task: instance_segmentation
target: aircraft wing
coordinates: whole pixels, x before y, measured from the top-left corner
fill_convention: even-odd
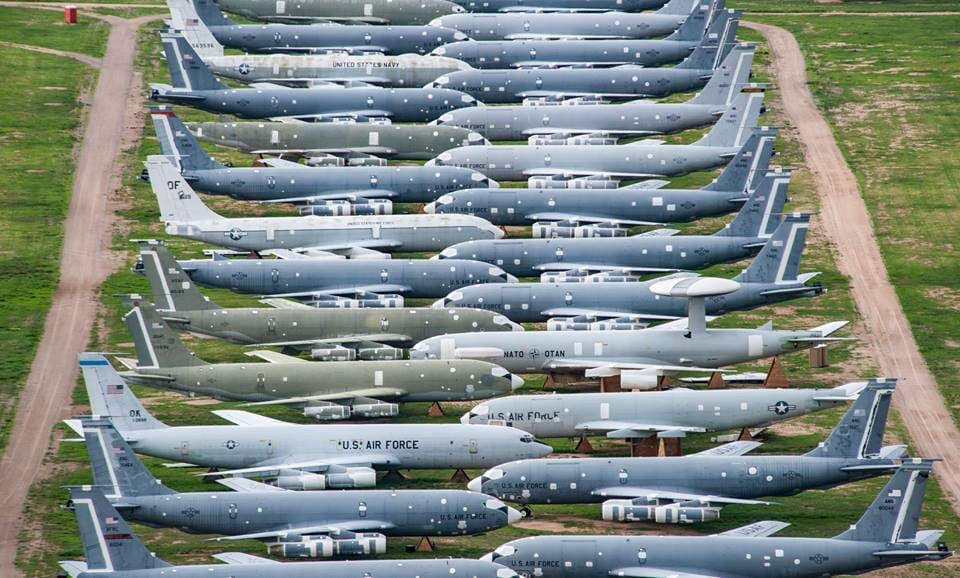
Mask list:
[[[349,287],[342,287],[326,290],[306,291],[276,294],[267,295],[268,298],[285,297],[307,297],[323,295],[340,296],[362,293],[405,293],[411,290],[410,286],[395,284],[378,284],[374,285],[364,285]]]
[[[700,501],[701,503],[730,504],[768,505],[773,503],[764,501],[733,498],[721,496],[666,490],[635,487],[610,487],[597,489],[591,492],[594,495],[605,497],[612,497],[661,499],[677,501]]]
[[[306,156],[326,154],[337,156],[359,153],[383,157],[397,154],[397,149],[391,147],[375,146],[364,146],[366,147],[342,148],[333,147],[325,148],[295,149],[296,148],[276,149],[262,149],[254,150],[249,154],[262,155],[289,155]],[[264,158],[260,161],[273,167],[271,162],[274,158]]]
[[[293,248],[293,250],[298,252],[321,251],[337,251],[354,249],[358,248],[371,249],[389,249],[399,247],[400,243],[394,240],[388,239],[370,239],[366,240],[347,243],[343,242]]]
[[[677,269],[669,268],[639,267],[628,267],[591,263],[560,262],[549,262],[535,265],[531,268],[538,271],[560,271],[579,270],[596,271],[600,272],[605,271],[619,271],[643,273],[672,273],[678,271]]]
[[[311,363],[311,362],[301,358],[288,355],[270,350],[256,350],[245,352],[245,355],[258,358],[271,363]]]
[[[661,568],[642,566],[637,567],[619,568],[612,570],[608,575],[613,576],[631,578],[738,578],[731,575],[712,575],[686,572],[668,568]]]
[[[622,187],[622,188],[638,190],[654,190],[662,188],[670,184],[670,181],[659,179],[651,179],[642,181]]]
[[[392,397],[404,395],[408,392],[401,388],[382,387],[352,390],[343,392],[286,398],[259,402],[250,402],[242,405],[247,406],[292,405],[304,404],[321,401],[338,401],[359,398],[369,398]]]
[[[743,441],[739,440],[688,455],[691,456],[719,456],[723,457],[740,456],[745,454],[753,450],[762,445],[762,442],[752,441]]]
[[[599,217],[582,214],[551,212],[543,212],[526,215],[528,219],[542,221],[564,221],[594,223],[603,223],[620,224],[638,226],[658,226],[664,224],[659,222],[646,221],[608,217]]]
[[[350,190],[336,191],[313,195],[296,197],[287,197],[260,201],[261,204],[290,204],[307,203],[325,200],[357,200],[361,198],[392,198],[397,196],[397,192],[389,189],[356,189]],[[297,163],[290,163],[301,167],[305,166]]]
[[[790,525],[789,523],[778,521],[760,521],[713,535],[711,536],[738,537],[748,537],[752,538],[759,537],[766,537],[776,533]]]
[[[305,165],[296,162],[274,157],[266,158],[259,159],[262,163],[270,167],[277,168],[303,168]]]
[[[595,309],[571,307],[558,307],[542,311],[541,314],[553,317],[561,317],[584,316],[590,318],[627,318],[637,321],[647,320],[656,321],[671,321],[679,318],[674,316],[638,313],[634,313],[619,311]]]
[[[219,417],[237,425],[244,426],[293,426],[294,424],[250,412],[239,410],[215,410],[211,412]]]
[[[665,176],[661,174],[651,173],[619,172],[602,171],[586,169],[537,167],[539,168],[528,169],[523,171],[524,176],[548,176],[571,177],[589,177],[630,179],[659,178]]]
[[[236,476],[259,475],[282,470],[297,470],[309,472],[322,472],[334,467],[371,467],[375,465],[389,465],[398,463],[398,459],[394,456],[389,454],[364,454],[352,458],[348,457],[332,457],[326,456],[313,459],[306,459],[295,461],[282,461],[286,458],[261,462],[253,466],[231,470],[223,470],[215,472],[204,472],[198,475],[202,477],[217,476]]]
[[[588,91],[572,91],[574,92],[555,90],[529,90],[517,93],[517,97],[524,98],[555,97],[560,98],[594,97],[617,98],[639,99],[652,97],[654,95],[650,95],[631,93],[612,93],[606,92],[600,93]]]
[[[601,35],[579,34],[557,34],[541,33],[522,32],[505,35],[504,40],[598,40],[621,39],[629,39],[629,37],[622,35]],[[633,95],[639,98],[639,96]]]
[[[215,558],[229,565],[274,564],[282,564],[279,561],[262,557],[241,552],[224,552],[211,555]]]
[[[381,530],[393,527],[394,525],[386,522],[371,520],[355,520],[353,521],[319,525],[294,527],[244,534],[216,537],[209,540],[214,541],[229,541],[253,539],[285,538],[294,535],[302,536],[334,533],[340,531],[350,531]]]
[[[618,438],[638,437],[634,434],[657,433],[664,433],[668,432],[680,434],[687,433],[702,433],[707,430],[702,427],[683,426],[660,424],[649,424],[626,421],[596,420],[576,424],[575,431],[607,431],[607,437]]]
[[[334,338],[269,342],[248,345],[248,347],[306,347],[320,345],[331,345],[362,342],[374,342],[378,343],[411,341],[413,337],[403,334],[362,334],[358,335],[353,335],[339,336]],[[313,308],[305,305],[304,307]]]
[[[296,115],[275,117],[270,117],[269,120],[283,122],[288,119],[320,122],[340,118],[351,118],[355,119],[374,118],[391,118],[393,115],[392,111],[367,109],[353,111],[345,111],[334,113],[327,113]],[[314,87],[314,88],[304,90],[330,90],[333,88]]]
[[[679,233],[681,231],[674,229],[664,228],[660,228],[638,234],[637,237],[666,237],[673,236]]]
[[[549,135],[566,134],[571,136],[576,135],[593,134],[598,132],[602,132],[614,135],[645,136],[653,136],[662,135],[662,132],[644,130],[616,129],[604,130],[577,128],[566,128],[546,127],[541,126],[522,130],[523,136]]]
[[[258,300],[259,302],[277,309],[307,309],[312,310],[316,308],[304,303],[282,298],[266,298]]]
[[[548,69],[571,68],[613,67],[632,64],[630,61],[612,62],[614,61],[599,61],[595,62],[583,61],[543,61],[532,60],[528,61],[522,61],[513,63],[510,68],[525,69]]]
[[[619,374],[621,370],[650,370],[672,372],[690,371],[695,372],[710,372],[723,371],[715,368],[664,364],[656,360],[641,360],[621,361],[605,359],[594,359],[584,358],[578,359],[556,358],[547,363],[547,368],[557,368],[586,369],[586,377],[608,377]]]
[[[215,481],[237,492],[244,493],[277,492],[283,492],[292,491],[260,482],[251,479],[239,477],[228,477],[226,478],[220,478]]]

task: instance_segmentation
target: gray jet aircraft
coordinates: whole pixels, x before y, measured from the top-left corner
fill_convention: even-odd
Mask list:
[[[761,85],[749,85],[749,81],[754,51],[735,48],[733,52],[739,56],[734,60],[726,59],[713,74],[701,92],[686,102],[673,103],[638,101],[617,104],[595,103],[579,98],[556,101],[549,99],[530,99],[523,105],[512,105],[464,108],[445,113],[432,123],[439,126],[455,126],[473,130],[491,140],[523,140],[533,136],[568,139],[572,142],[591,138],[650,137],[711,125],[728,109],[742,90],[759,90]]]
[[[674,67],[658,68],[646,68],[630,64],[605,68],[587,68],[569,67],[549,68],[471,69],[444,74],[426,86],[459,90],[489,104],[522,102],[526,98],[553,98],[600,97],[610,100],[626,100],[661,97],[702,88],[729,55],[735,61],[741,54],[731,52],[736,43],[733,35],[705,38],[687,58]],[[724,12],[718,19],[717,25],[724,26],[728,12]],[[739,20],[739,12],[731,11],[735,23]],[[564,42],[552,42],[559,45]]]
[[[594,13],[531,13],[527,12],[511,13],[461,13],[438,17],[430,21],[430,25],[458,30],[474,40],[575,39],[653,38],[672,34],[696,8],[697,0],[671,0],[655,13],[628,13],[617,11]]]
[[[182,31],[195,47],[200,44],[206,51],[215,47],[208,33],[217,44],[251,53],[316,53],[339,52],[350,54],[379,53],[391,55],[408,54],[425,54],[446,43],[469,39],[466,35],[456,30],[422,25],[408,26],[387,26],[376,24],[356,24],[347,26],[300,24],[240,25],[225,17],[213,0],[167,0],[174,29]]]
[[[216,415],[236,425],[227,425],[171,427],[161,422],[148,412],[102,354],[81,353],[80,362],[93,414],[109,418],[124,438],[138,453],[209,468],[224,468],[215,475],[269,478],[286,489],[303,489],[369,487],[376,484],[376,470],[456,468],[461,469],[485,468],[516,459],[543,457],[552,449],[527,433],[513,428],[454,424],[341,424],[297,425],[238,410],[216,411]],[[77,421],[68,420],[68,425],[82,436],[82,428]]]
[[[378,307],[379,303],[355,302],[344,298],[323,303],[328,307],[316,307],[283,299],[263,299],[270,307],[223,308],[203,296],[164,245],[155,241],[145,240],[140,242],[140,258],[135,270],[146,275],[152,290],[152,301],[158,304],[165,322],[176,329],[214,337],[245,345],[285,347],[295,351],[306,350],[316,359],[348,361],[402,355],[395,347],[408,347],[421,340],[429,337],[468,330],[493,331],[522,331],[523,327],[510,321],[504,316],[481,310]]]
[[[475,145],[448,150],[427,163],[426,166],[453,166],[477,170],[498,181],[518,181],[536,177],[559,178],[578,178],[583,177],[613,181],[673,177],[726,165],[747,141],[763,108],[764,93],[747,92],[742,94],[705,136],[691,144],[665,144],[661,141],[638,141],[627,144],[607,144],[609,140],[601,139],[601,144],[590,144],[579,139],[562,139],[531,137],[532,142],[526,145]]]
[[[377,361],[344,361],[333,363],[312,362],[268,350],[249,352],[248,356],[262,358],[265,362],[211,364],[200,359],[187,349],[176,334],[168,327],[152,304],[138,303],[124,318],[136,348],[137,360],[120,360],[131,370],[121,374],[128,382],[173,390],[183,393],[207,395],[223,400],[239,400],[257,403],[251,405],[282,405],[303,410],[304,416],[320,420],[393,417],[399,414],[398,403],[418,401],[465,401],[482,399],[511,392],[523,384],[523,380],[492,364],[470,360],[438,361],[409,361],[394,357],[380,356]]]
[[[747,200],[747,191],[752,191],[763,179],[774,178],[778,173],[767,173],[776,135],[776,129],[755,129],[744,145],[716,179],[702,189],[679,189],[663,188],[670,183],[662,180],[649,180],[616,189],[572,188],[469,188],[446,194],[424,207],[425,213],[455,213],[479,216],[498,226],[520,226],[533,224],[533,237],[557,237],[601,235],[618,235],[625,232],[625,227],[684,222],[730,213]]]
[[[146,163],[151,186],[160,206],[160,215],[168,234],[192,239],[243,251],[264,251],[274,249],[286,249],[302,253],[346,252],[351,254],[369,256],[377,250],[398,251],[435,251],[456,242],[472,239],[491,239],[504,237],[502,230],[477,217],[461,215],[388,215],[323,217],[313,216],[224,218],[207,207],[167,156],[149,156]]]
[[[469,483],[468,488],[522,504],[602,503],[603,519],[619,521],[653,521],[661,523],[692,523],[718,520],[724,504],[767,504],[760,497],[791,495],[810,489],[825,489],[867,478],[888,474],[896,470],[907,447],[901,445],[882,447],[888,411],[896,379],[868,379],[866,388],[849,408],[828,438],[811,451],[799,456],[765,455],[743,455],[761,445],[755,441],[737,441],[681,457],[609,458],[579,458],[519,461],[497,466]],[[577,484],[566,484],[567,480],[576,480]]]
[[[415,25],[427,24],[433,18],[465,12],[464,8],[447,0],[299,0],[295,4],[282,1],[279,5],[273,0],[219,0],[218,5],[224,10],[250,19],[285,24],[309,24],[322,23]]]
[[[439,254],[439,258],[473,259],[495,264],[516,277],[528,277],[547,272],[615,272],[636,274],[695,270],[719,263],[735,261],[752,256],[762,248],[778,226],[786,200],[788,178],[776,177],[770,179],[762,179],[731,222],[713,235],[676,235],[676,229],[660,229],[628,237],[562,238],[530,239],[506,239],[499,241],[474,241],[448,247]]]
[[[280,159],[271,159],[266,167],[227,167],[210,157],[173,111],[155,106],[150,110],[162,155],[177,159],[182,174],[194,190],[205,193],[228,195],[236,199],[303,204],[311,205],[311,214],[322,216],[336,216],[346,214],[379,214],[392,212],[392,203],[429,202],[446,193],[473,186],[497,187],[498,185],[480,172],[454,167],[389,166],[311,167]],[[325,203],[333,200],[350,200],[349,205]],[[385,200],[389,203],[371,203],[372,199]]]
[[[476,99],[466,94],[447,89],[365,87],[347,88],[333,86],[306,88],[293,88],[271,84],[263,84],[248,88],[234,89],[219,82],[181,34],[161,33],[172,85],[152,84],[151,100],[186,105],[219,114],[230,114],[243,118],[323,120],[341,117],[354,118],[388,118],[400,122],[424,122],[432,120],[445,112],[466,106],[477,106]]]
[[[305,558],[376,555],[386,552],[387,537],[469,535],[495,530],[521,519],[521,514],[495,497],[461,490],[357,490],[292,492],[244,478],[226,478],[219,481],[236,492],[175,492],[153,476],[108,420],[85,418],[81,421],[96,488],[107,488],[106,497],[121,508],[125,519],[156,527],[173,527],[193,533],[227,535],[217,540],[255,539],[269,542],[267,551],[274,556]]]
[[[660,8],[664,5],[665,0],[501,0],[456,0],[456,3],[466,8],[468,12],[475,13],[504,12],[530,12],[534,13],[547,12],[600,12],[611,11],[634,12]]]
[[[769,536],[789,525],[782,522],[763,521],[709,536],[569,536],[559,535],[539,536],[511,541],[482,558],[543,578],[590,578],[598,576],[620,576],[636,578],[770,578],[786,576],[801,578],[822,578],[836,575],[859,574],[872,570],[916,562],[941,560],[954,554],[942,543],[937,543],[943,530],[917,530],[923,499],[932,464],[929,460],[913,459],[900,467],[859,520],[834,538],[778,538]]]
[[[455,574],[480,578],[519,578],[515,572],[495,563],[466,559],[414,559],[392,560],[338,561],[280,563],[274,560],[238,552],[229,552],[213,556],[226,564],[174,566],[155,556],[139,539],[99,488],[75,487],[70,489],[69,508],[76,514],[86,561],[61,561],[60,565],[70,578],[166,578],[172,575],[188,578],[351,578],[368,578],[372,576],[398,578],[448,578]]]
[[[433,305],[438,308],[452,307],[481,309],[499,313],[518,323],[551,321],[550,328],[636,328],[641,325],[681,319],[687,315],[688,302],[684,297],[656,295],[650,288],[666,278],[647,281],[632,282],[580,282],[526,283],[514,285],[494,284],[458,289]],[[809,216],[792,214],[785,217],[770,239],[748,267],[733,279],[739,287],[731,293],[706,299],[706,315],[716,316],[733,311],[748,310],[803,297],[812,297],[824,293],[823,286],[805,284],[819,273],[800,274],[800,263],[809,224]],[[697,274],[679,273],[667,278],[680,278],[689,290],[700,281]]]

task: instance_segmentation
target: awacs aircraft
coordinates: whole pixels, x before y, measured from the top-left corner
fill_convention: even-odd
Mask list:
[[[604,67],[624,65],[655,66],[680,62],[688,56],[704,36],[713,14],[709,5],[700,5],[675,32],[661,40],[642,39],[580,40],[570,39],[560,42],[549,40],[478,41],[474,40],[459,41],[440,46],[432,51],[432,55],[456,58],[475,68],[484,69],[578,67]]]
[[[673,177],[726,165],[748,140],[763,108],[764,93],[742,92],[707,134],[692,144],[665,144],[661,141],[643,140],[621,145],[609,144],[610,139],[578,139],[532,138],[528,145],[475,145],[448,150],[427,163],[426,166],[453,166],[477,170],[498,181],[518,181],[536,177],[559,178],[589,178],[613,181]]]
[[[449,149],[474,144],[487,144],[483,136],[471,130],[453,126],[398,124],[367,122],[290,123],[286,122],[207,122],[184,123],[199,140],[259,155],[279,155],[305,158],[308,165],[338,164],[343,160],[344,164],[354,164],[355,157],[361,165],[369,161],[369,156],[398,160],[428,160]]]
[[[640,98],[655,98],[702,88],[729,54],[738,59],[741,53],[734,53],[735,40],[732,36],[718,39],[706,39],[682,62],[674,67],[660,68],[646,68],[633,65],[625,65],[606,68],[582,68],[568,67],[554,68],[468,69],[442,75],[426,86],[459,90],[481,100],[486,104],[517,103],[529,98],[567,98],[590,97],[614,100],[630,100]]]
[[[442,75],[426,86],[459,90],[481,100],[486,104],[515,103],[531,98],[568,98],[589,97],[613,100],[630,100],[640,98],[656,98],[703,88],[721,64],[731,64],[725,59],[729,56],[735,60],[740,58],[743,50],[753,50],[748,46],[734,53],[736,25],[726,26],[729,17],[735,23],[739,21],[739,11],[722,12],[715,25],[725,27],[725,36],[708,35],[685,60],[673,67],[661,68],[646,68],[632,64],[604,68],[592,67],[559,67],[541,68],[531,67],[500,69],[467,69]],[[550,42],[561,46],[566,42]]]
[[[195,191],[211,194],[222,194],[238,199],[313,205],[310,213],[323,216],[358,214],[380,214],[392,212],[392,203],[429,202],[445,193],[476,186],[498,187],[497,183],[477,171],[455,167],[390,166],[312,167],[281,159],[266,159],[267,167],[228,167],[211,158],[172,110],[155,106],[150,112],[162,155],[177,159],[182,174]],[[332,200],[350,200],[349,204],[325,204]],[[374,198],[381,202],[370,203]]]
[[[220,475],[271,478],[288,489],[368,487],[374,484],[376,470],[459,468],[485,468],[516,459],[543,457],[552,449],[525,432],[509,427],[453,424],[342,424],[297,425],[238,410],[220,411],[215,414],[236,425],[190,426],[168,427],[148,412],[101,353],[81,353],[80,363],[94,415],[110,418],[116,428],[137,453],[204,467],[221,468]],[[68,425],[78,431],[82,429],[78,422],[68,421]]]
[[[274,346],[307,351],[316,359],[347,361],[402,356],[394,347],[408,347],[421,340],[432,336],[469,330],[490,331],[521,331],[522,327],[497,314],[476,310],[383,307],[377,302],[359,302],[345,298],[335,299],[325,307],[315,307],[284,299],[267,299],[263,301],[273,307],[222,308],[202,295],[164,245],[156,241],[144,240],[139,243],[140,259],[135,270],[143,273],[150,283],[153,301],[161,311],[164,321],[176,329],[223,339],[236,343],[263,347]]]
[[[248,88],[235,89],[220,83],[181,34],[161,33],[172,85],[153,84],[151,98],[156,101],[187,105],[218,114],[230,114],[243,118],[323,120],[339,118],[387,118],[400,122],[424,122],[432,120],[445,112],[466,106],[477,106],[476,100],[467,94],[445,89],[361,87],[322,86],[311,88],[293,88],[271,84],[263,84]]]
[[[752,256],[762,248],[780,223],[787,192],[788,178],[776,177],[772,179],[762,179],[731,222],[713,235],[676,235],[676,229],[660,229],[628,237],[513,239],[467,242],[444,249],[439,255],[440,259],[454,258],[478,260],[493,264],[518,277],[528,277],[547,272],[618,272],[624,274],[670,272],[700,269],[719,263],[735,261]]]
[[[749,427],[759,427],[840,405],[855,400],[867,384],[859,382],[828,389],[774,389],[768,388],[746,389],[694,390],[679,388],[661,391],[643,392],[548,394],[510,396],[484,402],[462,416],[462,424],[506,424],[540,437],[567,437],[603,435],[611,439],[635,440],[652,437],[683,437],[688,433],[721,431]]]
[[[430,21],[430,25],[458,30],[474,40],[574,39],[650,38],[672,34],[696,8],[698,0],[671,0],[655,13],[627,13],[616,11],[593,13],[532,13],[528,12],[487,14],[479,13],[461,13],[438,17]]]
[[[762,444],[755,441],[737,441],[681,457],[608,458],[581,458],[517,461],[495,467],[470,482],[469,489],[523,504],[602,503],[603,519],[619,521],[653,521],[661,523],[691,523],[713,521],[720,518],[720,509],[727,504],[766,504],[761,497],[790,495],[811,489],[823,489],[890,473],[896,469],[907,447],[899,445],[883,447],[882,442],[890,403],[896,379],[867,379],[867,386],[848,410],[827,439],[812,450],[800,456],[776,455],[744,455]],[[577,484],[566,484],[566,480],[576,480]]]
[[[145,466],[108,420],[85,418],[81,421],[95,486],[105,490],[107,499],[122,511],[124,518],[154,527],[174,527],[193,533],[227,535],[217,540],[257,539],[268,542],[267,551],[274,556],[304,558],[376,555],[385,553],[388,537],[470,535],[497,529],[519,520],[521,515],[498,499],[474,492],[459,490],[343,490],[335,492],[315,491],[292,492],[244,478],[225,478],[219,481],[237,491],[180,493],[163,485]]]
[[[124,318],[136,348],[137,360],[120,360],[131,370],[121,374],[128,382],[174,390],[182,393],[208,395],[221,399],[257,402],[253,405],[282,405],[302,409],[305,416],[320,420],[338,420],[352,417],[369,418],[393,417],[399,414],[398,403],[418,401],[464,401],[482,399],[511,392],[523,384],[523,380],[490,363],[468,360],[440,361],[413,361],[381,356],[378,361],[345,361],[334,363],[312,362],[272,351],[253,351],[247,354],[267,361],[213,364],[204,361],[193,355],[166,324],[152,304],[138,303]]]
[[[943,530],[917,530],[926,484],[932,468],[932,461],[915,459],[903,463],[859,520],[834,538],[778,538],[769,536],[789,525],[778,521],[763,521],[709,536],[613,536],[559,535],[539,536],[511,541],[482,558],[527,573],[533,568],[541,578],[584,578],[600,576],[620,576],[636,578],[772,578],[776,577],[819,578],[837,575],[860,574],[873,570],[916,562],[941,560],[954,554],[942,543],[937,543]],[[823,507],[830,507],[828,498]]]
[[[627,227],[683,222],[730,213],[747,200],[748,191],[753,191],[762,181],[787,173],[768,172],[769,162],[773,155],[777,129],[758,128],[714,181],[701,189],[679,189],[663,188],[670,183],[662,180],[649,180],[616,189],[590,188],[468,188],[446,194],[424,207],[424,212],[444,214],[455,213],[479,216],[498,226],[533,224],[533,237],[617,236],[625,233]]]
[[[663,7],[665,0],[456,0],[456,3],[466,8],[468,12],[475,13],[504,12],[602,12],[609,11],[636,12]]]
[[[512,105],[464,108],[442,114],[433,124],[440,126],[456,126],[473,130],[491,140],[520,140],[535,136],[565,140],[574,138],[621,138],[658,136],[713,124],[728,109],[742,90],[761,91],[763,85],[749,85],[749,80],[754,51],[735,49],[739,57],[732,61],[727,59],[715,71],[701,92],[686,102],[675,103],[636,101],[618,104],[595,103],[588,99],[575,98],[559,101],[548,99],[528,99],[524,105]]]
[[[377,53],[397,55],[402,54],[426,54],[434,48],[453,41],[467,40],[467,36],[457,30],[422,25],[404,26],[386,26],[378,24],[357,24],[346,26],[326,25],[322,27],[307,23],[291,24],[240,25],[225,17],[213,0],[166,0],[172,19],[172,27],[183,32],[190,42],[207,50],[215,47],[206,35],[208,30],[218,44],[250,53],[317,53],[338,52],[350,54]],[[329,5],[344,6],[331,1]]]
[[[645,281],[615,282],[591,282],[590,277],[579,282],[527,283],[514,285],[494,284],[458,289],[433,305],[439,308],[452,307],[482,309],[502,314],[516,322],[550,322],[550,329],[599,328],[636,328],[647,324],[680,319],[687,315],[688,302],[684,297],[654,294],[650,288],[666,279],[677,279],[691,292],[700,283],[712,284],[710,278],[702,279],[694,273],[678,273],[669,277]],[[736,290],[728,294],[711,297],[706,300],[706,314],[714,316],[733,311],[748,310],[802,297],[812,297],[824,293],[823,286],[805,284],[819,273],[800,274],[800,264],[810,217],[805,214],[793,214],[785,217],[770,239],[748,267],[732,280],[738,285]]]
[[[278,4],[273,0],[221,0],[217,3],[224,10],[250,19],[285,24],[310,24],[319,23],[416,25],[425,24],[434,18],[465,12],[464,8],[447,0],[299,0],[295,2],[282,1]],[[322,30],[318,30],[317,34],[323,34]]]
[[[146,164],[151,186],[160,206],[161,219],[168,234],[244,251],[263,251],[273,249],[288,249],[298,253],[315,252],[343,252],[368,255],[373,251],[436,251],[453,243],[470,239],[490,239],[503,237],[502,230],[477,217],[458,215],[383,215],[326,217],[316,216],[225,218],[207,207],[167,156],[148,156]]]
[[[70,578],[166,578],[172,576],[215,578],[338,578],[368,576],[399,578],[448,578],[453,575],[481,578],[519,578],[515,572],[495,563],[468,559],[432,559],[364,560],[362,564],[354,561],[292,562],[287,563],[238,552],[231,552],[213,555],[226,564],[185,565],[175,566],[157,557],[142,543],[116,509],[107,499],[100,488],[76,487],[70,489],[68,508],[74,511],[78,522],[81,540],[86,557],[86,561],[61,561],[60,565]]]

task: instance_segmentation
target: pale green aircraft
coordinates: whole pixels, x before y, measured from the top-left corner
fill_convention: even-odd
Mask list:
[[[295,1],[281,0],[218,0],[217,3],[222,10],[255,20],[287,24],[308,24],[325,22],[347,24],[425,25],[435,18],[465,12],[465,8],[447,0],[299,0]]]

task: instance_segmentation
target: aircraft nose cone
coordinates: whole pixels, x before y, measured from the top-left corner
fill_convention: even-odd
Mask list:
[[[472,491],[478,492],[482,492],[482,480],[480,476],[469,481],[467,485],[467,488]]]
[[[521,512],[511,507],[507,507],[508,524],[513,524],[523,519]]]
[[[436,211],[436,202],[432,202],[427,204],[424,206],[424,212],[428,214],[434,214]]]
[[[511,383],[511,387],[514,391],[518,389],[524,385],[524,380],[520,377],[515,374],[510,374]]]

